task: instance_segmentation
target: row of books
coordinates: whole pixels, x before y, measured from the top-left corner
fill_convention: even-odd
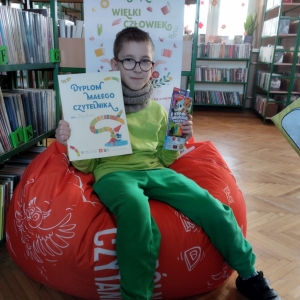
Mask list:
[[[262,32],[262,36],[271,36],[279,34],[287,34],[289,33],[290,23],[290,19],[288,18],[281,18],[278,16],[276,17],[271,19],[264,22]]]
[[[254,109],[261,115],[270,118],[278,113],[278,105],[275,101],[274,99],[270,98],[267,99],[266,95],[261,94],[257,94],[255,97]]]
[[[237,105],[241,105],[241,95],[236,91],[229,92],[219,91],[203,91],[197,90],[199,91],[195,91],[194,99],[194,103],[197,104],[202,104],[223,105],[233,105],[233,106]]]
[[[281,78],[279,78],[283,75],[281,74],[258,71],[256,81],[256,85],[266,90],[268,90],[270,84],[270,90],[272,91],[276,91],[280,90],[281,82]]]
[[[267,98],[267,94],[257,94],[256,93],[255,98],[254,108],[259,114],[264,115],[269,118],[273,116],[279,112],[282,108],[286,106],[286,102],[288,99],[286,95],[275,95],[271,98]],[[298,96],[292,95],[289,99],[289,104],[293,102],[299,98]]]
[[[213,35],[199,34],[198,37],[198,44],[203,43],[222,43],[231,44],[231,43],[236,44],[242,44],[243,42],[243,35],[235,35],[232,41],[230,42],[229,37],[230,36]]]
[[[210,82],[247,82],[247,78],[248,70],[247,68],[214,68],[216,67],[203,66],[197,65],[195,71],[195,81]]]
[[[59,23],[59,28],[58,33],[59,31],[59,37],[64,38],[84,38],[84,21],[82,20],[76,20],[76,22],[68,21],[70,20],[60,19],[58,23]]]
[[[37,137],[55,128],[56,126],[56,107],[55,94],[54,90],[48,89],[28,89],[2,90],[0,88],[0,154],[4,153],[13,148],[13,144],[11,138],[11,134],[20,128],[24,129],[30,125],[32,126],[32,138]]]
[[[200,43],[199,45],[198,43],[197,53],[197,57],[200,58],[206,58],[204,57],[213,58],[233,58],[246,59],[250,58],[251,49],[251,45],[249,44],[235,44],[217,43],[219,44],[211,43]]]
[[[3,165],[1,165],[0,172],[0,203],[3,205],[0,205],[0,242],[5,240],[5,230],[6,218],[8,211],[11,199],[15,188],[19,182],[26,168],[31,161],[38,155],[46,149],[46,147],[40,146],[34,146],[29,148],[25,151],[15,156],[10,159],[5,161]]]
[[[284,47],[281,45],[277,45],[277,46],[269,44],[268,46],[262,46],[260,47],[259,56],[259,61],[262,62],[271,63],[272,61],[275,63],[282,63],[283,61],[284,52],[281,50],[284,50]],[[274,53],[275,51],[275,55]]]
[[[66,3],[64,2],[59,3],[65,7],[67,7],[72,8],[77,10],[81,10],[81,5],[83,4],[79,3],[72,3],[66,2]]]
[[[61,19],[66,19],[64,20],[72,21],[73,23],[77,23],[76,22],[78,19],[79,18],[75,15],[68,14],[64,12],[62,12],[61,15]]]
[[[41,14],[10,7],[8,6],[0,6],[0,46],[7,46],[8,62],[10,64],[39,63],[48,63],[50,57],[49,53],[53,46],[53,31],[52,20],[50,17],[46,17]]]
[[[59,14],[61,19],[63,19],[71,21],[75,23],[76,23],[77,20],[81,20],[82,18],[82,4],[80,3],[60,3],[61,7],[60,12]],[[69,7],[71,10],[68,9]],[[66,7],[67,9],[65,9]]]
[[[259,56],[259,61],[262,62],[271,63],[272,61],[275,63],[293,63],[293,61],[294,53],[290,52],[284,52],[285,50],[283,46],[279,45],[275,46],[273,45],[269,45],[267,46],[262,46],[260,47]],[[296,63],[300,64],[300,53],[299,50],[297,54],[296,54],[298,58]],[[290,51],[294,51],[294,47],[290,47]],[[275,49],[276,46],[276,51]]]

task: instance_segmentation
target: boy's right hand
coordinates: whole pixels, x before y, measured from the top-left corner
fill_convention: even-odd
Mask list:
[[[71,132],[69,125],[69,123],[64,120],[60,120],[58,124],[58,126],[55,132],[55,136],[57,141],[62,144],[66,146],[67,146],[67,140],[69,139]]]

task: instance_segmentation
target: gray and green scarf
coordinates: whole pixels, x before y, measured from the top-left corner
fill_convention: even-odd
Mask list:
[[[132,90],[122,83],[122,88],[125,107],[126,114],[131,113],[137,112],[145,108],[149,104],[150,98],[153,92],[153,86],[150,80],[142,89],[135,91],[137,90]]]

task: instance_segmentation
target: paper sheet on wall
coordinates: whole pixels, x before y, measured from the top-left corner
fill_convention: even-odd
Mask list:
[[[153,98],[159,102],[168,111],[170,103],[173,87],[180,86],[181,82],[182,53],[183,37],[184,8],[185,0],[176,0],[160,1],[148,0],[144,1],[138,0],[90,0],[84,2],[85,40],[86,72],[98,72],[110,70],[110,59],[113,58],[113,44],[116,34],[126,27],[136,26],[149,33],[155,45],[155,68],[152,74],[154,90],[153,94]]]
[[[298,98],[298,99],[288,106],[286,108],[276,115],[272,117],[272,120],[277,127],[281,132],[297,153],[300,155],[300,98]]]

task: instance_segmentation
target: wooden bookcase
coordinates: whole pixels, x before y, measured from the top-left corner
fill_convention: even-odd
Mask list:
[[[284,0],[265,0],[265,9],[263,15],[263,27],[260,39],[260,47],[259,58],[256,69],[256,76],[252,107],[263,119],[263,124],[269,119],[300,96],[300,60],[299,56],[300,38],[300,28],[299,24],[300,18],[300,0],[293,0],[289,3],[285,3]]]

